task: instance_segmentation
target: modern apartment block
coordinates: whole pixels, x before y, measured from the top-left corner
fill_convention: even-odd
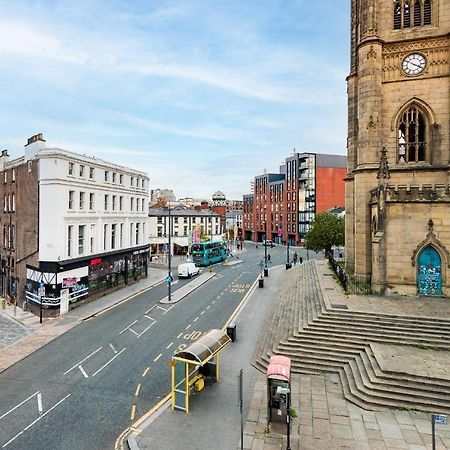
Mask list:
[[[290,245],[302,245],[307,231],[316,214],[338,206],[344,207],[345,203],[345,192],[344,179],[346,175],[347,157],[338,155],[294,152],[294,154],[286,158],[278,173],[265,173],[254,178],[254,193],[243,196],[243,226],[245,239],[257,242],[262,241],[265,236],[275,242],[285,243],[288,238]]]
[[[28,139],[24,156],[10,161],[5,150],[0,158],[0,197],[3,201],[0,223],[3,229],[3,245],[1,249],[2,269],[0,279],[1,294],[17,298],[19,304],[26,300],[31,309],[36,310],[42,306],[49,315],[58,314],[63,298],[65,308],[72,304],[92,298],[105,291],[133,281],[147,274],[147,261],[149,245],[147,241],[147,219],[149,195],[149,178],[146,173],[98,159],[56,148],[47,147],[42,135],[38,134]]]

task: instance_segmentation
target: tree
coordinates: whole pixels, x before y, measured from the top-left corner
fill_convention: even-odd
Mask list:
[[[345,219],[328,212],[317,214],[311,225],[310,229],[307,233],[305,239],[305,245],[307,249],[315,251],[320,251],[324,250],[326,256],[330,256],[332,247],[335,246],[343,246],[345,241]]]

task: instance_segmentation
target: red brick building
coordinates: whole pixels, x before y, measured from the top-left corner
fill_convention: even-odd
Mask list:
[[[301,245],[315,215],[334,207],[345,207],[344,181],[347,167],[347,160],[345,156],[338,155],[307,153],[294,153],[285,160],[278,173],[265,173],[254,178],[254,193],[243,196],[243,230],[245,239],[259,242],[263,240],[265,236],[275,242],[285,242],[288,238],[291,245]]]

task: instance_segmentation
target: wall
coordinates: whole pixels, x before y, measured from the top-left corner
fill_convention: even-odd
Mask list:
[[[336,206],[345,207],[345,186],[344,179],[347,173],[347,168],[332,168],[316,167],[316,213],[320,213]]]

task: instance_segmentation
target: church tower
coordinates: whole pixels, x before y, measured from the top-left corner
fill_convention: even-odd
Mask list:
[[[450,138],[450,80],[449,76],[450,2],[442,0],[351,0],[351,66],[348,78],[348,174],[346,180],[346,254],[348,271],[371,280],[373,290],[380,293],[391,292],[408,295],[450,295]]]

